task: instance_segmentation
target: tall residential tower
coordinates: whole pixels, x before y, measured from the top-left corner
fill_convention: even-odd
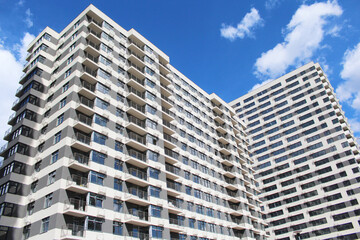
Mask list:
[[[236,239],[265,239],[265,233],[252,163],[249,153],[244,124],[239,120],[230,106],[214,94],[209,95],[169,64],[169,57],[133,29],[126,31],[91,4],[59,34],[48,27],[30,44],[24,74],[20,81],[21,86],[16,93],[17,99],[12,108],[15,112],[9,119],[10,128],[4,136],[8,143],[0,152],[4,160],[0,172],[0,239],[179,239],[183,240]]]
[[[359,149],[339,103],[329,82],[319,64],[309,63],[231,102],[237,114],[248,126],[247,131],[251,147],[252,156],[255,162],[254,168],[262,190],[261,199],[264,203],[264,208],[269,226],[267,230],[270,235],[270,239],[287,240],[292,239],[360,239],[360,233],[360,179],[359,164],[360,160]]]

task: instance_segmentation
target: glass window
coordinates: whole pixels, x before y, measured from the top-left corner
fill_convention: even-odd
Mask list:
[[[54,183],[55,182],[56,172],[57,171],[54,171],[48,174],[48,185]]]
[[[93,150],[92,153],[92,159],[91,159],[92,161],[97,163],[105,165],[104,164],[105,160],[107,157],[107,155]]]
[[[56,151],[52,153],[51,158],[51,164],[56,162],[58,159],[59,155],[59,151]]]
[[[45,199],[44,208],[47,208],[51,206],[52,204],[53,197],[53,193],[51,193],[47,195],[46,194]]]
[[[90,171],[90,182],[95,184],[102,185],[103,185],[104,180],[106,176],[106,175],[93,171]]]
[[[101,126],[105,126],[106,127],[108,121],[109,120],[97,114],[94,114],[94,122],[99,125]]]
[[[100,231],[98,232],[102,231],[102,224],[104,221],[103,219],[95,217],[92,217],[88,216],[86,220],[87,222],[87,230],[96,231]]]
[[[156,187],[152,186],[150,186],[150,196],[151,196],[155,197],[160,198],[160,196],[161,188]]]
[[[159,179],[159,177],[160,171],[156,169],[150,167],[149,170],[149,176],[152,178]]]
[[[106,144],[107,136],[104,135],[97,132],[94,132],[93,135],[93,141],[102,145],[105,145]]]
[[[50,217],[45,217],[47,218],[42,219],[41,229],[41,233],[44,233],[48,231],[49,229],[49,227]]]

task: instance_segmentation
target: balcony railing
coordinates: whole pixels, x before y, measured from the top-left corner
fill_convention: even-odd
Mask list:
[[[137,231],[130,231],[129,234],[130,237],[139,239],[140,240],[149,240],[149,234],[147,233],[141,233],[140,231],[140,233]]]
[[[78,162],[82,164],[88,165],[89,159],[89,157],[83,154],[76,152],[72,155],[74,155],[74,159]]]
[[[179,175],[180,169],[180,168],[173,166],[169,164],[166,164],[166,170],[173,173],[177,175]]]
[[[165,148],[165,153],[166,155],[176,159],[178,159],[179,155],[179,154],[167,148]]]
[[[88,136],[82,133],[78,132],[76,132],[75,135],[76,140],[77,140],[88,145],[90,145],[91,138],[89,137],[91,136]]]
[[[84,211],[85,211],[86,205],[86,201],[74,198],[69,198],[69,204],[72,205],[75,210]]]
[[[175,114],[171,111],[170,110],[165,108],[166,107],[162,107],[162,111],[166,113],[172,117],[175,117]]]
[[[148,193],[146,191],[138,189],[139,188],[133,187],[129,187],[128,189],[129,193],[142,199],[143,199],[147,200],[148,198]]]
[[[93,92],[95,91],[95,86],[87,82],[88,81],[81,80],[81,86]]]
[[[133,93],[143,99],[145,98],[145,93],[143,92],[141,92],[130,86],[128,86],[128,88],[129,92]]]
[[[80,96],[79,99],[80,103],[85,105],[90,108],[93,108],[94,106],[94,101],[93,101],[82,96]]]
[[[137,217],[141,220],[149,221],[148,220],[148,212],[132,208],[130,209],[129,210],[129,214],[130,214]]]
[[[79,113],[77,116],[77,119],[81,122],[86,124],[87,125],[91,126],[92,122],[92,118],[89,117],[83,114]]]
[[[84,235],[84,226],[81,225],[68,223],[67,225],[63,227],[63,230],[66,231],[70,231],[72,236],[83,237]],[[68,235],[66,234],[65,234],[63,235]]]
[[[87,187],[88,182],[88,178],[84,177],[81,176],[76,174],[72,174],[71,176],[71,180],[74,182],[75,182],[76,185],[84,187]]]
[[[130,155],[130,156],[142,161],[146,161],[146,154],[139,152],[133,149],[129,149],[128,151],[128,155]]]
[[[86,52],[85,53],[85,57],[93,61],[93,62],[98,63],[99,57],[95,57],[90,54]]]
[[[143,128],[145,128],[145,121],[143,120],[141,120],[133,116],[129,115],[128,117],[128,121],[133,123]]]
[[[184,225],[184,221],[176,218],[169,218],[169,223],[171,224],[180,225],[178,226],[183,226]]]
[[[166,140],[172,143],[176,144],[178,141],[177,139],[173,137],[168,134],[164,133],[163,135],[165,140]]]
[[[101,49],[100,48],[100,44],[96,44],[91,41],[87,40],[87,44],[96,49],[97,50]]]
[[[141,179],[146,180],[147,180],[147,173],[136,168],[129,168],[128,170],[130,174]]]
[[[144,83],[145,81],[138,78],[132,74],[130,73],[128,73],[129,79],[131,79],[135,81],[141,85],[145,86],[144,85]]]
[[[163,125],[164,125],[173,130],[176,130],[177,128],[175,125],[170,123],[169,121],[163,120]]]
[[[182,208],[182,206],[181,202],[175,201],[177,200],[170,199],[168,200],[169,204],[173,205],[173,206],[178,208]]]
[[[128,106],[134,108],[143,113],[145,113],[145,105],[143,105],[143,106],[136,103],[130,100],[128,100]]]
[[[173,189],[177,191],[181,191],[181,186],[180,184],[175,182],[167,181],[167,187]]]
[[[94,70],[86,66],[83,66],[83,68],[84,72],[85,72],[96,78],[97,74],[97,70]]]
[[[142,136],[133,132],[128,132],[127,136],[129,136],[127,137],[138,142],[145,145],[146,144],[146,140],[145,137]]]

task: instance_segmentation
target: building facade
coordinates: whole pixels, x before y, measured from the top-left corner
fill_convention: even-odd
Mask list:
[[[133,29],[126,31],[91,4],[59,34],[48,27],[29,45],[27,61],[13,107],[14,113],[9,119],[10,128],[3,138],[9,142],[1,150],[1,155],[4,159],[0,172],[0,239],[180,239],[184,240],[231,239],[265,239],[264,221],[262,217],[252,162],[249,156],[245,125],[238,119],[233,109],[216,95],[205,92],[169,64],[169,57]]]
[[[360,239],[360,194],[359,149],[332,87],[319,64],[309,63],[231,102],[230,105],[235,109],[237,116],[246,123],[253,158],[255,162],[254,168],[262,192],[260,198],[264,203],[264,211],[268,225],[267,231],[271,239]]]

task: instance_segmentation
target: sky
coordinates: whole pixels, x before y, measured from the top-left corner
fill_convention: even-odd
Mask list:
[[[10,108],[15,98],[15,94],[25,61],[27,45],[47,26],[59,32],[66,26],[91,3],[127,30],[135,29],[170,57],[171,64],[208,93],[215,93],[227,102],[231,101],[239,97],[269,81],[289,72],[310,61],[319,62],[327,75],[334,89],[352,129],[357,137],[360,137],[360,20],[359,16],[360,0],[333,1],[291,0],[230,0],[224,1],[204,0],[192,1],[188,0],[176,1],[160,0],[154,1],[122,0],[112,1],[64,0],[60,1],[38,0],[0,0],[0,79],[1,83],[0,94],[0,135],[9,128],[7,121],[12,112]]]

